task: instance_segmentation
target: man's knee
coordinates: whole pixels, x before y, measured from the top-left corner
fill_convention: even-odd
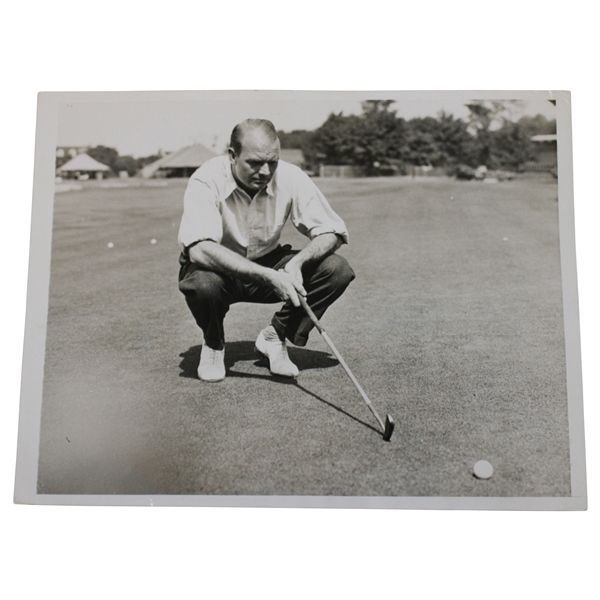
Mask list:
[[[187,297],[193,297],[198,300],[205,301],[219,301],[223,299],[224,293],[224,280],[219,274],[210,271],[196,270],[187,275],[185,278],[180,281],[179,286],[180,291]]]
[[[344,288],[348,286],[351,281],[355,279],[355,274],[348,262],[344,257],[336,254],[331,254],[324,259],[319,266],[318,271],[321,275],[325,275],[329,280],[332,286],[338,288]]]

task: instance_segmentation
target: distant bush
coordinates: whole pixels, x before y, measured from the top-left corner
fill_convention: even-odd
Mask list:
[[[500,170],[492,171],[488,172],[487,176],[491,178],[495,178],[499,181],[503,181],[507,180],[509,181],[515,179],[516,175],[515,172]]]
[[[476,170],[469,166],[465,165],[457,165],[448,169],[448,175],[457,179],[462,180],[472,180],[476,178]]]

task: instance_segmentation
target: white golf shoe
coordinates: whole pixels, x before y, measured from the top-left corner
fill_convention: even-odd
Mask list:
[[[299,372],[298,368],[289,358],[285,341],[281,341],[270,325],[266,330],[261,331],[256,341],[255,346],[257,352],[269,359],[270,368],[270,372],[275,375],[294,378],[298,376]]]
[[[197,371],[199,379],[208,382],[217,382],[223,380],[226,374],[224,362],[224,350],[215,350],[203,344],[201,352],[200,363]]]

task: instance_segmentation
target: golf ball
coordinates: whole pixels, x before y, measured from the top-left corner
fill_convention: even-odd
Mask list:
[[[108,248],[113,248],[114,246],[115,245],[111,242],[110,242],[107,244]]]
[[[473,470],[474,475],[479,479],[488,479],[492,477],[494,471],[493,467],[489,462],[484,460],[480,460],[475,463]]]
[[[157,240],[156,239],[152,239],[151,241],[151,245],[152,243],[153,245],[157,243]]]

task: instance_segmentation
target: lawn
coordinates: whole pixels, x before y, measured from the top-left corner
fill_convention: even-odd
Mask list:
[[[127,187],[88,187],[56,194],[38,481],[39,494],[149,494],[353,496],[570,496],[570,469],[556,181],[539,178],[490,184],[439,179],[386,178],[346,180],[315,180],[350,229],[350,244],[341,249],[358,276],[322,322],[380,414],[392,414],[397,426],[391,442],[383,442],[374,418],[316,330],[305,348],[289,349],[301,372],[296,384],[273,378],[252,351],[255,336],[269,320],[275,306],[236,304],[227,316],[226,380],[217,384],[202,383],[196,375],[202,338],[177,287],[177,235],[185,181],[169,180],[164,186],[143,184]],[[496,469],[491,480],[478,480],[471,474],[474,462],[487,459]],[[302,245],[304,239],[289,228],[283,240]]]

